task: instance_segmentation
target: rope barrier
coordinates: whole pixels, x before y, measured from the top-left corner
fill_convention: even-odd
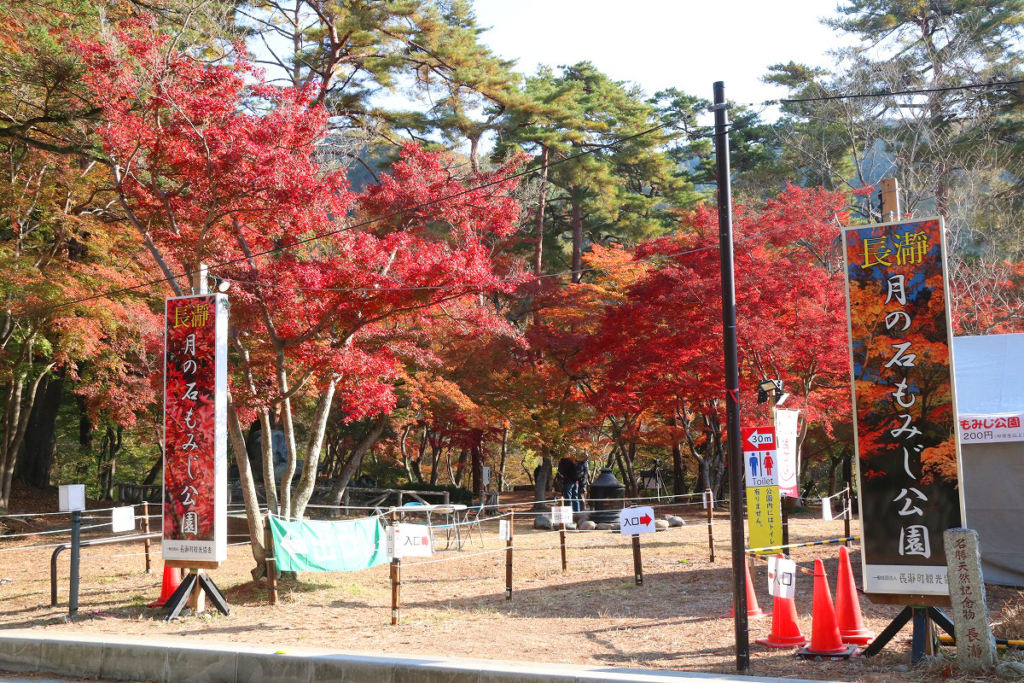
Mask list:
[[[768,551],[781,550],[793,548],[806,547],[844,543],[851,541],[860,541],[860,536],[850,536],[836,539],[817,541],[783,545],[771,546],[756,548],[749,548],[745,549],[746,554],[763,552]]]
[[[16,534],[6,534],[0,535],[0,540],[14,538],[65,533],[70,534],[71,530],[70,528],[64,529],[31,532]],[[109,526],[110,522],[102,524],[84,526],[80,527],[82,531]]]

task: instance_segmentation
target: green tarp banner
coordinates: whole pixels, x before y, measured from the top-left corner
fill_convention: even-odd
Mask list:
[[[270,522],[277,568],[282,571],[311,572],[341,572],[362,570],[388,562],[384,529],[376,517],[350,521],[285,521],[271,517]]]

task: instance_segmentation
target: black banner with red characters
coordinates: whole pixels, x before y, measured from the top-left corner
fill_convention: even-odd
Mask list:
[[[164,459],[163,556],[166,563],[187,566],[193,561],[205,566],[226,560],[226,480],[227,336],[228,300],[222,293],[167,299],[165,325]]]

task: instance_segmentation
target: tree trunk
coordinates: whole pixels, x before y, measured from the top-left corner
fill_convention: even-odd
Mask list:
[[[433,486],[437,485],[440,469],[440,460],[441,448],[431,443],[431,449],[432,457],[431,464],[430,485]]]
[[[344,491],[356,470],[360,467],[364,457],[380,437],[383,432],[388,420],[388,415],[382,414],[376,421],[371,429],[356,446],[349,460],[342,468],[332,490],[332,497],[335,505],[341,505]]]
[[[0,510],[6,510],[9,504],[12,481],[18,453],[21,447],[40,383],[53,367],[55,363],[50,363],[26,386],[30,376],[27,370],[14,378],[9,389],[4,414],[3,442],[0,451]],[[31,368],[32,353],[30,348],[27,354]],[[25,342],[31,345],[31,340]]]
[[[84,398],[80,396],[76,396],[76,403],[79,409],[79,444],[83,449],[87,451],[91,450],[92,446],[93,435],[95,427],[89,417]]]
[[[572,282],[577,283],[581,282],[582,276],[582,254],[583,242],[582,201],[576,192],[570,192],[571,210],[572,244]]]
[[[245,442],[236,410],[230,392],[228,396],[227,417],[228,433],[238,470],[252,551],[256,566],[251,572],[254,579],[262,575],[264,570],[265,549],[263,545],[264,531],[264,520],[260,508]]]
[[[158,445],[159,456],[147,475],[143,482],[144,485],[151,485],[155,482],[158,475],[162,474],[163,456],[163,451],[162,447]]]
[[[673,470],[673,495],[681,495],[686,493],[685,474],[682,451],[678,440],[673,439],[671,450],[672,454]],[[671,416],[668,421],[669,426],[674,428],[678,425],[675,416]]]
[[[268,510],[276,512],[280,509],[277,491],[273,452],[273,424],[271,418],[270,409],[263,408],[258,411],[261,428],[261,447],[263,482]]]
[[[289,386],[283,345],[280,344],[276,352],[276,366],[278,389],[283,397],[280,405],[283,431],[285,436],[287,449],[287,460],[285,471],[282,476],[280,494],[281,513],[286,519],[290,519],[291,503],[291,486],[297,466],[297,450],[291,403],[289,395]]]
[[[463,446],[460,451],[460,456],[456,468],[453,482],[455,486],[460,487],[462,486],[463,477],[465,465],[469,462],[470,448]]]
[[[682,451],[678,442],[674,441],[672,445],[673,477],[673,494],[677,496],[683,495],[688,492],[685,479],[685,469],[682,455]]]
[[[39,395],[29,417],[29,423],[19,455],[16,475],[23,483],[38,489],[49,488],[52,469],[57,453],[56,422],[63,394],[65,373],[65,368],[61,367],[55,375],[45,377],[41,383]]]
[[[535,481],[535,503],[533,507],[533,511],[542,512],[547,510],[546,505],[540,502],[546,500],[548,485],[552,478],[552,458],[549,446],[542,446],[542,461],[539,470],[536,474]]]
[[[473,430],[473,439],[471,447],[471,483],[474,494],[477,495],[482,503],[484,485],[483,484],[483,458],[482,443],[483,435],[481,430]]]
[[[505,470],[507,455],[507,447],[508,427],[503,428],[502,435],[499,466],[497,476],[497,490],[500,492],[504,491],[505,487]]]
[[[828,477],[828,486],[827,495],[831,496],[835,494],[837,490],[837,471],[842,463],[842,459],[830,458]]]
[[[480,140],[479,135],[474,136],[469,136],[470,148],[470,155],[469,155],[472,173],[475,175],[480,175],[479,152],[479,144]]]
[[[535,242],[533,263],[535,275],[539,276],[542,272],[544,224],[546,201],[548,169],[549,152],[548,147],[541,145],[541,167],[539,183],[539,195],[535,221]]]
[[[329,414],[336,388],[336,381],[332,378],[329,382],[320,399],[315,410],[307,442],[304,468],[298,486],[293,504],[293,519],[301,519],[315,487],[318,466]]]

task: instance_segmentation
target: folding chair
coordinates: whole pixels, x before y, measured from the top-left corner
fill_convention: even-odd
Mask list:
[[[467,507],[465,518],[466,538],[462,540],[464,545],[467,541],[472,543],[473,528],[476,529],[477,535],[481,548],[485,547],[480,520],[486,506],[483,504]]]

